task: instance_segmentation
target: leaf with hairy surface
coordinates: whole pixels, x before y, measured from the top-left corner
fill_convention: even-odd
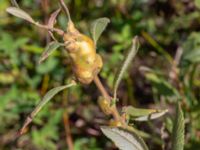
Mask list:
[[[181,107],[179,103],[177,103],[176,110],[175,122],[174,123],[173,129],[172,144],[172,150],[183,150],[184,146],[184,132],[185,134],[184,130],[185,126],[183,113]]]
[[[134,132],[128,131],[124,129],[115,127],[110,127],[105,126],[101,127],[102,132],[110,139],[114,142],[117,147],[122,150],[148,150],[148,148],[141,137],[139,136]]]
[[[137,38],[137,36],[133,39],[132,44],[132,46],[127,55],[125,58],[125,59],[122,65],[117,72],[115,76],[114,83],[114,100],[118,99],[117,98],[117,91],[120,83],[124,74],[128,68],[131,62],[135,56],[139,48],[138,36]]]
[[[105,29],[108,24],[110,21],[108,18],[104,17],[105,18],[100,18],[95,20],[92,24],[91,29],[92,37],[94,41],[95,44],[95,46],[100,36]]]
[[[31,16],[27,13],[21,9],[16,7],[10,7],[5,10],[10,14],[12,14],[12,15],[25,20],[32,23],[36,23],[35,22]]]
[[[64,44],[54,41],[52,42],[50,42],[46,47],[39,60],[39,64],[49,57],[55,50],[61,46],[65,45]]]

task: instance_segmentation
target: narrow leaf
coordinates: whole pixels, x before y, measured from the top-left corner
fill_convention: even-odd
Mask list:
[[[73,81],[70,84],[62,86],[57,87],[52,89],[46,93],[46,94],[40,102],[36,107],[26,119],[21,129],[20,130],[19,134],[21,134],[22,135],[25,131],[26,127],[31,123],[33,119],[37,114],[44,106],[47,102],[48,102],[59,92],[65,89],[73,86],[77,84]]]
[[[123,107],[123,110],[122,111],[128,115],[135,117],[146,116],[156,112],[158,111],[154,109],[146,109],[136,108],[132,106],[126,106],[128,107]]]
[[[65,89],[73,86],[77,84],[73,81],[72,83],[62,86],[61,86],[54,88],[47,92],[40,102],[31,114],[32,119],[41,109],[45,104],[49,101],[59,92]]]
[[[145,116],[138,117],[133,120],[137,121],[146,121],[156,119],[164,115],[168,112],[167,108],[166,110],[156,110],[156,112],[150,114]]]
[[[139,48],[138,36],[137,38],[137,36],[133,39],[132,44],[132,46],[129,52],[128,51],[128,55],[125,58],[125,59],[122,65],[117,72],[116,77],[115,75],[114,86],[114,100],[116,100],[117,96],[117,92],[118,88],[123,76],[129,65],[135,56]]]
[[[148,150],[148,149],[142,138],[139,136],[134,132],[127,131],[127,130],[115,127],[110,127],[104,126],[100,128],[104,134],[105,135],[114,142],[117,147],[122,150]]]
[[[30,22],[32,23],[36,23],[35,22],[31,16],[27,13],[21,9],[19,8],[14,7],[10,7],[6,9],[7,12],[15,16]]]
[[[105,29],[107,25],[110,21],[109,19],[104,17],[105,18],[100,18],[94,21],[91,27],[92,38],[93,38],[95,44],[95,46],[100,36]]]
[[[63,45],[62,43],[59,43],[55,41],[51,42],[46,46],[46,47],[39,60],[39,64],[49,57],[56,49]]]
[[[48,26],[49,28],[53,28],[56,20],[56,18],[61,10],[61,8],[59,8],[59,9],[52,13],[48,21]]]
[[[179,104],[177,104],[176,113],[175,120],[173,128],[172,146],[172,150],[183,150],[184,146],[184,127],[185,129],[184,118],[183,113]]]

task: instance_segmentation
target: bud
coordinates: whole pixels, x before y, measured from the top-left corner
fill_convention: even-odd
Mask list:
[[[111,114],[111,109],[109,101],[104,98],[105,97],[100,97],[98,100],[99,107],[100,107],[103,112],[107,115]]]
[[[110,120],[109,125],[112,127],[122,127],[122,123],[119,121],[114,120]]]

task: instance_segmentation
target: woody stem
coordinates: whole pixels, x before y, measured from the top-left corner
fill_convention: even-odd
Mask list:
[[[94,79],[94,82],[104,98],[110,103],[111,103],[112,99],[111,97],[106,90],[103,85],[98,76],[97,75]],[[120,121],[122,124],[125,124],[124,120],[122,118],[119,113],[115,104],[111,107],[111,113],[113,117],[116,121]]]

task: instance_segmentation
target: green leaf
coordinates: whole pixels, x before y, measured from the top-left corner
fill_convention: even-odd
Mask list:
[[[105,29],[107,25],[110,21],[109,19],[104,17],[105,18],[100,18],[95,20],[92,24],[91,29],[92,37],[94,41],[95,44],[95,46],[100,36]]]
[[[15,16],[30,22],[32,23],[36,23],[35,22],[31,16],[27,13],[21,9],[16,7],[10,7],[6,9],[7,12]]]
[[[195,6],[200,9],[200,0],[194,0]]]
[[[127,130],[115,127],[110,127],[105,126],[101,127],[102,132],[110,139],[114,142],[117,147],[122,150],[148,150],[148,148],[141,137],[136,134],[135,132],[127,131]]]
[[[60,43],[59,43],[55,41],[51,42],[46,46],[46,47],[39,60],[39,64],[46,59],[58,48],[64,44]]]
[[[172,146],[172,150],[183,150],[184,146],[184,130],[185,126],[183,113],[180,105],[178,104],[180,103],[177,103],[176,112],[175,120],[173,128]]]
[[[160,76],[150,72],[151,73],[146,73],[145,76],[147,79],[147,80],[151,81],[153,86],[159,94],[163,96],[168,97],[176,96],[178,99],[180,96],[180,95],[178,91],[177,91],[175,87],[173,87],[170,83]]]
[[[200,62],[200,47],[196,47],[198,48],[192,50],[191,52],[187,53],[187,55],[184,55],[184,59],[189,61],[193,63],[197,63]]]
[[[59,92],[65,89],[73,86],[77,84],[74,82],[71,83],[67,85],[61,86],[54,88],[47,92],[43,98],[40,102],[36,107],[33,112],[32,112],[30,116],[33,118],[42,108],[45,104],[49,101]]]
[[[36,66],[36,70],[38,74],[45,74],[49,73],[55,69],[57,68],[55,67],[57,67],[59,62],[57,61],[59,60],[54,57],[51,57],[48,59],[43,63],[41,63],[41,64]]]
[[[120,83],[125,72],[127,70],[129,65],[135,56],[139,48],[139,46],[138,37],[137,36],[133,39],[132,43],[132,46],[129,52],[128,51],[128,55],[126,56],[124,61],[122,65],[117,72],[116,76],[115,74],[114,85],[114,99],[115,101],[117,97],[117,93],[118,87]]]
[[[156,110],[156,112],[150,114],[145,116],[138,117],[133,120],[137,121],[146,121],[156,119],[164,115],[168,112],[167,108],[166,110]]]
[[[190,64],[196,63],[200,62],[200,33],[198,32],[192,32],[187,39],[185,43],[184,41],[183,48],[183,52],[181,62],[181,66],[184,67],[188,66]]]
[[[168,110],[164,110],[150,109],[144,109],[136,108],[132,106],[126,106],[128,107],[124,107],[122,111],[128,115],[131,115],[129,116],[134,117],[134,120],[141,121],[146,121],[150,120],[155,119],[164,115]]]

